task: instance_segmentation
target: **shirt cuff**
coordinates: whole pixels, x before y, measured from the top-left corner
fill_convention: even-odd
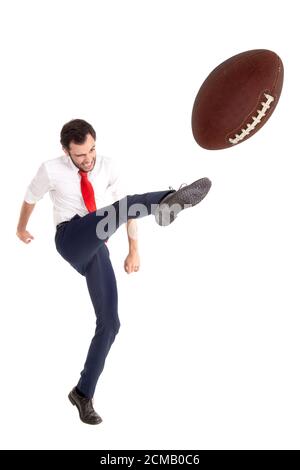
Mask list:
[[[24,197],[24,201],[29,204],[34,204],[39,201],[40,197],[38,197],[34,196],[34,195],[29,188],[28,188],[26,192]]]

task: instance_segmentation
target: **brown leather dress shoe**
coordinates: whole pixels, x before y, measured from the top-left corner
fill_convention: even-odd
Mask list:
[[[79,395],[76,390],[75,386],[69,394],[68,397],[72,404],[76,406],[79,412],[80,419],[85,423],[93,425],[102,423],[102,419],[96,412],[93,407],[92,399],[86,398]]]

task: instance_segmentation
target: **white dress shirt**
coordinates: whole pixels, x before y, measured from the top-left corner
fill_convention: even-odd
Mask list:
[[[75,215],[83,216],[89,213],[84,203],[81,191],[79,170],[74,164],[69,156],[65,155],[46,161],[42,163],[33,179],[27,189],[24,199],[28,204],[33,204],[38,201],[49,191],[50,197],[53,203],[53,215],[55,227],[61,222],[70,220]],[[107,157],[97,155],[94,168],[88,174],[88,178],[94,188],[96,207],[99,209],[108,205],[126,196],[125,189],[120,180],[120,176],[117,168],[113,160]]]

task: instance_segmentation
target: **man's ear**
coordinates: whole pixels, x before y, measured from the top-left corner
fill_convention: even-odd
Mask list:
[[[66,155],[69,156],[69,150],[64,147],[62,147],[63,150]]]

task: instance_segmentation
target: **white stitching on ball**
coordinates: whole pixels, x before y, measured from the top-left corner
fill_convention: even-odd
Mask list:
[[[261,102],[262,108],[261,110],[257,110],[257,114],[258,113],[256,117],[252,116],[252,124],[248,123],[246,129],[242,129],[240,134],[235,134],[235,138],[229,138],[229,142],[234,145],[240,142],[254,130],[256,126],[260,123],[262,118],[266,115],[266,113],[270,107],[270,104],[274,101],[274,97],[268,94],[264,93],[265,98],[266,97],[267,101],[265,101]]]

